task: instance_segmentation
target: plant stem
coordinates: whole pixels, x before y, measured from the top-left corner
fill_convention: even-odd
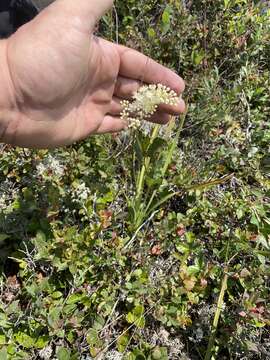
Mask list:
[[[165,163],[162,170],[162,176],[164,177],[172,160],[172,157],[175,149],[176,149],[180,135],[180,134],[183,129],[187,112],[182,116],[181,115],[179,126],[177,130],[176,135],[168,151],[166,158]]]
[[[218,300],[217,307],[211,331],[211,333],[206,354],[204,360],[211,360],[214,345],[216,337],[216,333],[218,326],[219,321],[224,301],[224,298],[227,287],[228,276],[227,274],[228,270],[229,269],[225,268],[225,274],[222,281],[221,288]]]
[[[177,146],[180,134],[183,129],[184,123],[185,123],[186,113],[181,117],[181,118],[178,130],[177,129],[176,135],[174,139],[172,144],[169,149],[166,158],[165,163],[164,165],[161,173],[163,178],[165,177],[167,171],[170,164],[172,160],[173,153],[175,149]],[[154,190],[145,210],[146,215],[150,209],[155,197],[156,196],[158,191],[157,190]],[[172,125],[175,124],[175,118],[174,121],[171,122]]]
[[[150,164],[150,157],[145,157],[144,160],[142,167],[139,173],[138,181],[137,182],[136,201],[141,199],[142,194],[144,186],[145,178],[145,176]],[[158,124],[153,130],[149,144],[148,149],[153,142],[157,136],[159,131],[160,127]]]

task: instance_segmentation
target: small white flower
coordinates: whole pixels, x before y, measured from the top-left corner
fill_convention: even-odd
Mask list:
[[[47,169],[45,165],[43,164],[45,163],[40,163],[36,166],[37,174],[40,176],[42,176],[46,173]]]
[[[0,210],[4,210],[8,209],[15,199],[17,194],[18,194],[18,189],[16,189],[14,185],[11,181],[7,180],[3,181],[5,182],[0,183]]]
[[[88,198],[91,192],[89,188],[88,188],[84,182],[81,182],[76,188],[72,195],[72,201],[75,202],[84,203]]]
[[[197,328],[195,332],[195,338],[197,342],[201,342],[202,341],[204,337],[204,333],[202,329],[203,328]]]
[[[7,205],[6,204],[6,194],[0,194],[0,209],[6,209]]]
[[[133,100],[130,102],[126,100],[122,101],[121,104],[123,108],[121,115],[121,118],[129,123],[129,128],[136,128],[140,127],[141,121],[149,119],[156,111],[160,104],[173,105],[177,105],[179,101],[179,98],[175,92],[169,88],[161,84],[156,85],[152,84],[142,86],[133,96]]]
[[[44,176],[49,175],[50,171],[55,177],[60,178],[64,175],[65,170],[65,166],[56,158],[49,154],[45,159],[36,166],[36,168],[38,176]]]
[[[122,360],[123,358],[123,354],[120,353],[120,352],[113,350],[111,352],[110,350],[107,354],[106,352],[105,359],[108,360]]]
[[[50,360],[53,352],[52,348],[49,346],[48,346],[43,349],[39,351],[39,355],[41,359],[46,360]]]

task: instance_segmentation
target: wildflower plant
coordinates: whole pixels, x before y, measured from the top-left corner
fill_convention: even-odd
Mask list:
[[[124,100],[121,103],[123,109],[121,114],[121,118],[127,121],[129,125],[129,128],[136,129],[140,127],[141,121],[148,120],[156,111],[159,105],[163,104],[175,106],[179,103],[179,98],[173,90],[166,86],[161,84],[151,84],[142,86],[133,96],[132,101]]]

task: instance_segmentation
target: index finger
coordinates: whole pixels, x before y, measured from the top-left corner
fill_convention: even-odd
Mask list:
[[[116,45],[118,52],[120,56],[120,70],[119,74],[124,77],[132,79],[139,80],[145,83],[154,84],[160,83],[167,86],[173,90],[179,95],[183,92],[185,88],[185,84],[183,79],[174,72],[150,58],[135,50],[126,47],[121,45]]]

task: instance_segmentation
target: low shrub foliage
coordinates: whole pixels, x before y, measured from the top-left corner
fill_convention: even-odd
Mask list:
[[[93,137],[67,148],[53,151],[32,151],[3,145],[1,149],[0,172],[0,359],[112,359],[117,360],[216,359],[270,359],[269,326],[270,184],[269,170],[270,166],[270,13],[266,2],[238,0],[166,1],[127,0],[116,2],[115,9],[102,20],[99,31],[101,35],[142,51],[181,74],[186,80],[188,113],[164,127],[143,123],[139,130],[130,129],[119,135]]]

